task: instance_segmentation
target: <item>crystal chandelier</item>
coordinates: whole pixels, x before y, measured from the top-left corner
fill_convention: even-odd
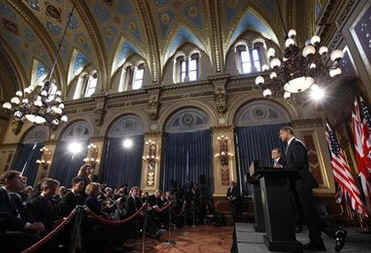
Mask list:
[[[69,14],[65,29],[62,37],[58,45],[58,48],[56,53],[56,57],[52,66],[48,79],[45,83],[41,82],[38,86],[30,86],[21,91],[17,91],[15,96],[9,101],[3,104],[2,107],[8,111],[11,112],[14,120],[20,122],[27,120],[36,125],[40,125],[44,124],[50,127],[57,127],[62,122],[68,122],[68,117],[63,114],[64,106],[62,99],[62,93],[60,90],[56,90],[53,86],[52,81],[53,74],[57,63],[57,58],[61,49],[68,28],[70,24],[75,7],[74,6]]]
[[[298,47],[296,40],[296,31],[292,29],[287,32],[287,38],[285,42],[285,49],[281,58],[272,47],[267,50],[267,57],[269,64],[262,65],[263,74],[255,78],[255,82],[258,87],[262,88],[264,97],[277,96],[282,96],[286,99],[290,98],[292,94],[305,92],[310,88],[315,90],[319,87],[318,84],[328,78],[333,78],[341,74],[340,62],[344,55],[342,51],[337,49],[332,51],[329,55],[329,50],[326,46],[322,45],[320,37],[316,35],[311,38],[304,47]],[[282,21],[283,21],[280,10],[278,11]]]

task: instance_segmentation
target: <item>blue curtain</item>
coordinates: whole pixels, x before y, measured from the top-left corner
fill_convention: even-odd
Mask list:
[[[279,130],[285,125],[279,124],[275,125],[254,126],[250,127],[240,127],[236,128],[236,141],[235,141],[239,170],[238,168],[239,183],[242,182],[242,188],[245,194],[248,190],[246,180],[249,175],[248,169],[251,163],[256,160],[259,160],[263,166],[272,167],[273,163],[271,156],[271,152],[273,148],[280,148],[282,152],[285,152],[286,144],[282,143],[279,138]],[[243,175],[239,175],[239,171]]]
[[[57,144],[53,161],[50,171],[50,177],[54,178],[60,181],[61,185],[68,187],[72,186],[71,185],[72,179],[76,176],[80,167],[84,164],[83,160],[87,155],[87,145],[88,145],[87,141],[81,141],[83,149],[81,153],[73,154],[68,149],[69,142],[60,141]]]
[[[126,149],[122,146],[124,138],[107,138],[105,148],[103,168],[102,174],[101,176],[103,183],[116,187],[126,184],[130,187],[133,186],[140,186],[141,173],[142,167],[142,161],[144,142],[144,135],[138,135],[129,137],[133,142],[133,147]]]
[[[206,180],[207,185],[212,186],[213,178],[212,171],[212,152],[211,135],[209,130],[204,130],[204,131],[181,133],[170,133],[165,136],[163,147],[163,151],[161,171],[160,188],[165,191],[167,191],[171,189],[173,182],[175,182],[180,186],[193,182],[194,183],[200,183],[200,175],[204,175]],[[211,187],[209,190],[212,191]]]
[[[13,161],[12,168],[19,171],[23,172],[23,176],[27,177],[27,184],[29,185],[33,185],[37,175],[38,168],[38,164],[35,162],[41,158],[41,153],[40,149],[44,146],[44,144],[38,143],[31,143],[29,144],[20,144],[18,147],[17,154],[14,160]]]

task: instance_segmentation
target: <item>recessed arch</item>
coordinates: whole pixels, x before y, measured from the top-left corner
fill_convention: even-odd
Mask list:
[[[264,17],[252,8],[250,6],[244,13],[235,27],[230,32],[225,43],[224,57],[226,57],[227,53],[229,49],[239,37],[241,34],[247,30],[251,30],[255,31],[259,33],[264,37],[274,42],[279,46],[279,41],[276,34],[273,29],[269,24],[264,18]]]
[[[168,118],[164,127],[164,131],[168,133],[188,132],[192,132],[197,131],[209,129],[210,127],[209,117],[204,111],[194,107],[185,107],[175,112]]]
[[[88,122],[84,120],[76,120],[71,123],[64,128],[61,133],[58,139],[60,141],[65,141],[63,142],[70,141],[76,141],[74,140],[82,141],[80,140],[85,141],[89,140],[90,136],[92,136],[92,130]]]
[[[188,27],[184,26],[179,26],[173,33],[170,37],[171,38],[168,43],[164,49],[163,55],[162,66],[163,66],[167,63],[168,59],[172,57],[178,49],[186,43],[190,43],[194,45],[203,51],[206,52],[206,47],[204,44]]]
[[[141,135],[145,134],[145,125],[142,119],[142,118],[135,114],[124,114],[115,118],[111,123],[106,132],[106,137],[111,138],[118,138],[126,136]]]
[[[67,84],[69,85],[72,80],[83,71],[83,70],[89,63],[89,61],[87,57],[81,52],[77,49],[74,49],[71,58],[68,73],[68,77]]]
[[[24,133],[24,135],[22,136],[21,143],[24,144],[41,143],[45,143],[49,138],[49,128],[45,126],[35,126],[30,128]]]
[[[124,64],[129,57],[134,54],[137,54],[142,57],[145,58],[142,50],[135,46],[132,42],[121,37],[113,58],[112,66],[111,71],[111,76],[113,76],[117,69]]]
[[[30,81],[31,79],[31,84],[34,88],[36,86],[41,82],[45,80],[45,79],[48,75],[49,70],[47,66],[39,60],[35,58],[34,57],[33,61]]]

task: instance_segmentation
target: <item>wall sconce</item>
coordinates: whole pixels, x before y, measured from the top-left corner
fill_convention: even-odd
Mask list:
[[[89,165],[93,168],[95,168],[98,163],[99,165],[100,160],[98,158],[99,155],[98,148],[95,144],[89,144],[88,146],[88,150],[87,157],[83,159],[84,163]]]
[[[229,139],[227,136],[221,135],[222,136],[218,136],[217,139],[219,143],[219,153],[215,154],[215,157],[219,157],[220,161],[220,162],[223,167],[228,166],[230,157],[231,157],[235,156],[233,154],[228,152],[228,143]]]
[[[159,157],[157,155],[157,146],[155,141],[149,140],[145,142],[145,147],[148,147],[148,151],[146,156],[143,156],[143,160],[148,162],[147,173],[146,182],[148,186],[152,186],[154,185],[155,173],[156,163],[159,159]]]
[[[36,163],[40,165],[41,168],[47,169],[48,167],[51,163],[51,152],[47,149],[49,148],[44,147],[40,149],[41,153],[41,157],[40,160],[37,160]]]

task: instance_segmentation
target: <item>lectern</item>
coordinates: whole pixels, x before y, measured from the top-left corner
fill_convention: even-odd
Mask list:
[[[290,179],[296,176],[296,171],[288,170],[277,168],[266,168],[259,167],[254,169],[254,175],[259,176],[263,213],[264,213],[265,229],[264,242],[270,251],[287,252],[295,252],[302,253],[302,245],[296,240],[295,225],[295,214],[292,194],[290,188]]]
[[[252,162],[249,168],[250,177],[249,182],[252,186],[253,194],[253,199],[254,211],[255,223],[254,228],[256,232],[265,232],[265,226],[264,213],[263,209],[260,184],[259,176],[260,175],[256,173],[260,170],[259,163],[259,161],[256,161]]]

